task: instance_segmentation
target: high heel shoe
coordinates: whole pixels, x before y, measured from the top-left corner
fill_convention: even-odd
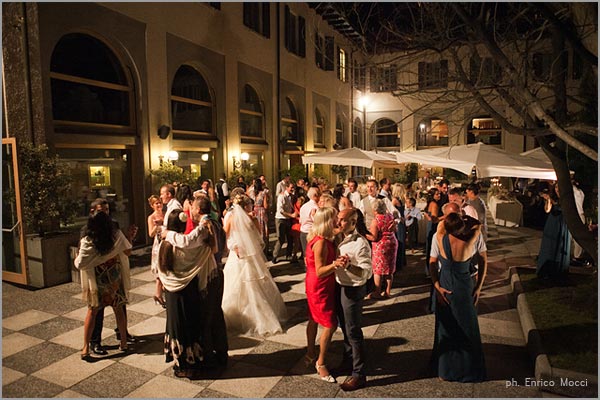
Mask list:
[[[320,375],[320,369],[325,368],[326,370],[326,366],[325,364],[321,365],[318,365],[318,361],[315,365],[317,372],[321,380],[331,383],[337,383],[336,379],[328,373],[328,374],[329,375],[325,376]]]
[[[80,354],[81,360],[88,362],[90,362],[94,359],[93,358],[90,354],[89,349],[86,353],[82,353]]]
[[[124,346],[120,345],[119,346],[119,351],[126,353],[129,349],[127,345]]]
[[[166,303],[163,297],[161,296],[153,296],[153,298],[155,302],[156,305],[160,305],[164,308],[166,309]]]

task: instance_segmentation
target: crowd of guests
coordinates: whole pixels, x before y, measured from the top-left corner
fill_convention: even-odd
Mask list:
[[[394,274],[405,266],[407,249],[413,255],[418,248],[419,220],[426,219],[425,274],[431,281],[431,311],[436,314],[432,366],[442,380],[469,382],[485,381],[486,374],[476,309],[487,271],[487,235],[486,208],[476,183],[469,184],[464,193],[444,179],[435,181],[427,175],[410,187],[384,180],[369,179],[364,186],[366,194],[362,195],[355,179],[331,189],[325,180],[292,180],[288,174],[277,184],[272,197],[264,176],[259,176],[248,186],[240,182],[231,190],[223,176],[215,189],[209,179],[202,181],[199,189],[194,191],[187,185],[162,185],[159,195],[150,196],[147,233],[154,240],[150,267],[156,282],[154,301],[166,309],[167,317],[164,338],[165,361],[174,363],[174,375],[193,379],[205,370],[226,367],[228,359],[227,333],[263,337],[285,332],[287,317],[284,301],[268,269],[284,259],[294,262],[304,259],[308,320],[306,328],[307,348],[304,360],[324,381],[334,383],[343,372],[349,376],[340,386],[347,392],[366,386],[366,369],[362,317],[363,302],[391,298]],[[83,295],[88,305],[81,358],[87,361],[107,353],[100,343],[104,307],[112,305],[116,317],[121,351],[126,352],[133,338],[127,331],[126,303],[129,286],[129,259],[131,236],[127,239],[110,215],[107,205],[100,199],[93,203],[87,225],[82,230],[76,266],[81,271]],[[545,231],[537,269],[544,271],[562,264],[550,250],[569,253],[570,240],[564,238],[564,226],[555,199],[547,195],[548,230],[563,232],[547,240]],[[340,326],[344,337],[344,351],[341,365],[330,370],[327,364],[328,350],[334,333]],[[272,206],[277,239],[269,265],[269,210]],[[426,207],[421,211],[417,206],[417,191],[427,191]],[[320,325],[322,329],[317,347],[317,333]]]

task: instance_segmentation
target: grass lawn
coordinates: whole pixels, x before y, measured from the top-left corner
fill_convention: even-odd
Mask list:
[[[598,369],[598,293],[597,276],[593,275],[570,274],[564,279],[560,281],[536,278],[535,270],[529,269],[519,269],[519,274],[529,307],[537,328],[541,336],[542,343],[552,367],[582,372],[597,375]]]

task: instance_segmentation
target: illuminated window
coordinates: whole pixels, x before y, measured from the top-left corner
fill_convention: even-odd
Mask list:
[[[502,145],[502,131],[500,125],[493,119],[489,117],[479,117],[472,119],[467,130],[467,144],[482,142],[483,143],[493,145]]]
[[[448,146],[448,126],[446,122],[438,118],[424,119],[417,126],[417,147],[429,147]]]

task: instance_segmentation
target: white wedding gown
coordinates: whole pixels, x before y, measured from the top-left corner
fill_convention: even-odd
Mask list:
[[[262,251],[262,238],[251,220],[242,207],[235,205],[232,211],[232,221],[227,243],[230,250],[228,258],[224,268],[224,290],[222,307],[228,331],[242,335],[263,337],[283,332],[282,325],[286,319],[286,307],[277,287],[266,265],[267,261]]]

